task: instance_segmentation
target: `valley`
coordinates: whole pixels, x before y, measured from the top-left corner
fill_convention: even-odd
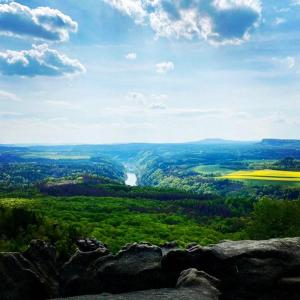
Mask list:
[[[43,239],[55,245],[60,259],[64,259],[73,253],[76,239],[86,237],[95,238],[104,242],[115,252],[126,243],[145,241],[157,244],[173,241],[184,247],[190,243],[206,245],[222,240],[261,239],[277,237],[296,236],[300,234],[299,214],[300,210],[300,188],[298,184],[300,168],[300,143],[276,142],[269,141],[240,143],[219,141],[205,141],[197,143],[165,144],[81,145],[67,146],[0,146],[0,226],[1,232],[0,251],[19,251],[25,248],[32,239]],[[268,214],[274,215],[273,219],[265,219]]]

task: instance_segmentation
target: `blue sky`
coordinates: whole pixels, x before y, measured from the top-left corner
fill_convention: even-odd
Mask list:
[[[279,138],[299,138],[300,112],[300,1],[250,0],[68,0],[0,1],[0,143],[109,143],[132,142],[178,142],[218,137],[227,139],[254,140],[266,137]]]

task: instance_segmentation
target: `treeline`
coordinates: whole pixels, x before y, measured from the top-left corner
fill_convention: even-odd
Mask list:
[[[211,199],[213,198],[209,195],[196,194],[191,192],[187,192],[180,190],[172,188],[165,188],[145,187],[141,186],[133,187],[127,186],[123,184],[102,184],[80,183],[66,183],[64,184],[54,184],[50,185],[46,184],[41,184],[39,187],[40,192],[45,195],[54,196],[82,196],[105,197],[113,197],[138,199],[151,199],[163,201],[172,200],[189,199],[193,199],[204,200]]]
[[[222,239],[265,239],[283,237],[294,237],[300,235],[300,200],[292,201],[278,201],[265,197],[256,203],[252,212],[240,217],[232,215],[235,209],[237,215],[242,215],[239,207],[229,207],[235,203],[226,203],[227,207],[224,211],[224,217],[205,218],[197,221],[197,208],[205,217],[208,212],[203,209],[205,204],[192,200],[170,203],[163,202],[163,205],[146,202],[135,202],[129,199],[122,201],[115,199],[107,199],[107,201],[98,201],[92,198],[82,198],[78,197],[71,200],[61,198],[43,199],[40,206],[33,210],[25,207],[10,206],[0,205],[0,251],[23,251],[32,239],[43,239],[56,246],[58,250],[59,260],[65,260],[74,252],[76,239],[86,236],[95,237],[107,243],[113,251],[117,251],[120,246],[129,242],[146,240],[156,243],[161,243],[173,240],[177,240],[183,246],[189,242],[195,241],[201,244],[216,242]],[[245,203],[240,206],[246,207],[249,203]],[[186,213],[193,213],[187,218]],[[231,217],[225,215],[230,212]]]
[[[36,239],[42,239],[56,246],[58,253],[58,258],[64,260],[68,258],[75,248],[75,242],[80,236],[80,230],[77,228],[66,223],[60,222],[58,225],[57,221],[50,219],[35,211],[19,207],[10,207],[0,206],[0,251],[20,251],[25,250],[31,240]]]
[[[124,180],[125,177],[124,168],[120,163],[109,159],[101,158],[93,158],[86,160],[79,160],[31,159],[12,158],[8,160],[7,155],[2,155],[0,158],[0,188],[10,188],[8,187],[16,188],[34,186],[38,183],[50,178],[77,177],[87,174],[101,176],[116,180],[120,182]]]

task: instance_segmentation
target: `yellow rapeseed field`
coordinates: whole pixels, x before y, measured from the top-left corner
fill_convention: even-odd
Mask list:
[[[240,171],[231,173],[221,177],[221,178],[225,179],[240,180],[255,180],[274,181],[281,181],[296,182],[300,182],[300,172],[292,171],[270,170],[243,170],[245,171]]]

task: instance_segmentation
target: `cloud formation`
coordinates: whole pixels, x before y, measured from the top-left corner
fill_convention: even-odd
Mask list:
[[[32,49],[28,50],[16,51],[7,50],[6,52],[0,52],[0,73],[10,76],[15,75],[30,77],[41,76],[61,76],[85,72],[85,68],[77,59],[71,59],[55,50],[49,48],[47,44],[35,46],[34,44]]]
[[[133,18],[138,23],[149,23],[157,36],[168,37],[185,38],[189,39],[196,38],[201,38],[213,44],[238,44],[249,39],[251,30],[257,26],[260,22],[262,9],[260,0],[163,0],[103,0],[117,9]]]
[[[164,74],[174,70],[175,67],[173,62],[163,62],[156,64],[156,72],[162,74]]]
[[[128,53],[125,57],[126,59],[131,60],[135,60],[137,58],[137,54],[135,53]]]
[[[11,101],[21,101],[21,99],[16,95],[12,93],[0,90],[0,100]]]
[[[288,57],[280,58],[274,58],[276,57],[272,58],[272,59],[276,64],[286,68],[290,70],[295,68],[297,62],[296,61],[295,57],[287,56]]]
[[[163,110],[167,109],[167,106],[161,103],[154,103],[150,105],[149,108],[151,110]]]
[[[0,34],[19,37],[28,37],[50,41],[65,41],[69,39],[69,32],[77,32],[78,24],[69,17],[58,10],[47,7],[40,7],[33,9],[15,2],[13,2],[6,4],[0,4]]]
[[[137,92],[129,92],[126,97],[126,99],[133,103],[137,104],[141,104],[144,105],[146,100],[146,98],[144,94]]]

